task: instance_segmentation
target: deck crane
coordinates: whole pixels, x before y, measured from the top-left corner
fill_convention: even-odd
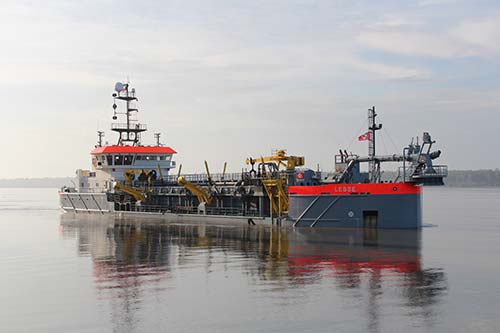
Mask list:
[[[204,203],[208,205],[210,205],[212,198],[209,192],[205,189],[199,186],[193,184],[186,180],[184,177],[180,176],[178,179],[178,183],[181,187],[182,186],[188,190],[196,196],[200,204]]]
[[[269,199],[272,212],[279,217],[288,214],[288,203],[289,205],[287,187],[289,181],[294,175],[295,168],[304,165],[305,161],[303,156],[286,156],[286,150],[282,149],[273,152],[273,156],[262,157],[254,159],[249,157],[245,162],[252,165],[252,169],[255,173],[253,167],[256,162],[263,165],[270,164],[279,171],[280,166],[285,166],[285,172],[275,172],[267,173],[259,171],[259,176],[263,176],[261,180]]]
[[[180,166],[177,178],[177,183],[185,188],[197,197],[199,204],[199,211],[204,210],[204,206],[210,205],[212,201],[212,197],[210,193],[211,189],[208,190],[192,183],[180,175],[180,171],[183,165]],[[204,163],[208,181],[209,185],[212,189],[215,189],[215,184],[212,180],[207,161],[205,159]]]
[[[114,189],[119,190],[130,195],[138,202],[144,202],[146,199],[146,194],[136,188],[135,188],[117,183],[116,185],[115,183]]]
[[[148,171],[144,169],[132,169],[128,170],[124,170],[124,184],[128,186],[131,186],[136,178],[136,175],[140,175],[136,179],[142,182],[147,182],[148,186],[151,186],[151,183],[156,180],[156,175],[157,173],[155,169],[150,170]],[[158,171],[160,174],[160,180],[163,180],[163,175],[161,169],[158,164]]]
[[[303,156],[286,156],[286,150],[281,149],[279,150],[273,151],[273,155],[271,156],[256,158],[257,159],[249,158],[246,160],[246,164],[263,163],[275,163],[278,167],[283,166],[288,170],[292,170],[296,168],[305,164],[305,160]]]

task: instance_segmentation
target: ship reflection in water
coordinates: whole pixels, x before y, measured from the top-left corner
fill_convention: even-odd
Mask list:
[[[152,310],[141,310],[142,304],[152,298],[168,297],[180,284],[180,280],[207,280],[207,275],[221,273],[221,279],[238,279],[238,288],[258,293],[256,304],[263,307],[288,306],[300,312],[301,298],[312,292],[318,307],[327,307],[324,317],[334,322],[331,311],[355,309],[365,329],[373,332],[380,331],[381,317],[390,317],[391,306],[402,312],[402,317],[416,317],[424,327],[431,327],[439,314],[441,302],[447,291],[446,275],[441,269],[425,268],[421,256],[421,231],[341,229],[330,230],[302,228],[294,230],[248,226],[240,227],[160,224],[107,220],[103,221],[73,220],[63,217],[61,224],[64,236],[77,239],[79,254],[91,256],[96,287],[100,298],[111,299],[114,306],[113,321],[119,331],[132,329],[137,323],[136,312]],[[214,304],[221,297],[232,297],[212,292]],[[240,274],[236,277],[230,274],[231,270]],[[208,281],[205,288],[213,288]]]

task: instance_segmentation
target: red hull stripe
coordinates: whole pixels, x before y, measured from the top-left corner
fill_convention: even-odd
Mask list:
[[[306,256],[296,257],[290,254],[288,258],[289,269],[292,275],[299,276],[313,273],[319,270],[330,268],[340,273],[345,272],[360,273],[368,269],[377,271],[386,270],[391,270],[396,272],[405,273],[417,272],[421,270],[421,266],[420,257],[405,255],[397,259],[392,257],[384,258],[388,255],[382,252],[379,259],[366,260],[349,257],[331,257],[322,258],[314,256]],[[371,257],[371,252],[365,255]]]
[[[366,184],[362,183],[358,184],[330,184],[311,186],[290,186],[288,190],[290,195],[319,195],[323,194],[332,195],[370,194],[382,194],[386,195],[395,194],[421,194],[421,186],[408,183],[398,182],[400,183],[386,183]]]
[[[92,150],[90,154],[107,154],[111,153],[120,154],[174,154],[177,152],[170,147],[158,146],[105,146],[103,147],[98,147]]]

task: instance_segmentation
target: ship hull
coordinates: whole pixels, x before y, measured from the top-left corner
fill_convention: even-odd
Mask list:
[[[422,224],[421,186],[405,183],[386,183],[382,184],[337,184],[313,186],[289,186],[289,211],[286,219],[272,219],[266,216],[216,215],[189,213],[185,214],[172,212],[158,208],[154,211],[145,211],[145,206],[139,211],[130,204],[119,204],[112,201],[106,193],[74,193],[60,192],[61,207],[66,211],[77,213],[88,213],[111,214],[120,217],[124,216],[153,218],[168,222],[180,223],[187,222],[241,224],[281,224],[298,227],[368,228],[389,229],[420,229]],[[121,209],[115,209],[117,205]]]
[[[386,183],[382,184],[342,184],[315,186],[300,186],[290,187],[289,194],[289,222],[295,226],[322,227],[344,227],[367,228],[398,229],[418,229],[422,227],[421,186],[405,183]]]

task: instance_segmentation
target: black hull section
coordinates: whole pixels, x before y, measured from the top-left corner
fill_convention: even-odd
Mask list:
[[[344,227],[398,229],[418,229],[422,227],[421,194],[388,194],[344,195],[324,195],[290,195],[290,202],[289,217],[294,226],[311,227]]]

